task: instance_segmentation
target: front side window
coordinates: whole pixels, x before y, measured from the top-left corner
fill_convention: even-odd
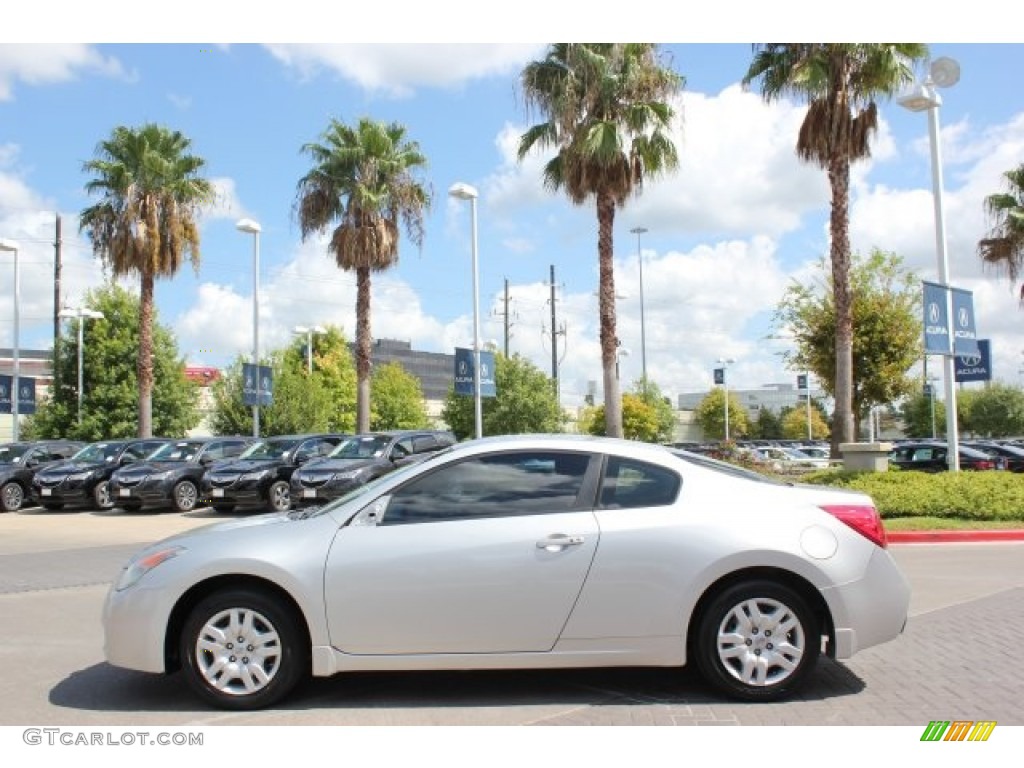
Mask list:
[[[290,450],[296,445],[297,440],[265,440],[256,442],[240,455],[240,459],[280,459]]]
[[[633,508],[670,505],[674,502],[678,494],[681,483],[679,475],[663,467],[636,460],[618,457],[609,457],[603,478],[600,499],[600,508]]]
[[[202,442],[192,441],[182,441],[165,444],[156,450],[148,457],[150,461],[179,462],[184,462],[191,461],[203,446]]]
[[[571,511],[578,508],[580,493],[591,458],[589,453],[522,451],[473,457],[422,476],[397,489],[392,495],[381,524],[387,525],[557,513]]]

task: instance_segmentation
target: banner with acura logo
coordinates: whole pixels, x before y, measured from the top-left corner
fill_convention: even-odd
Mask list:
[[[29,415],[35,413],[36,401],[36,379],[32,377],[19,377],[20,386],[18,393],[18,415]],[[13,377],[9,375],[0,375],[0,414],[13,414]]]
[[[938,355],[954,355],[966,356],[978,354],[977,336],[975,326],[972,292],[939,284],[923,281],[923,317],[925,354]],[[952,302],[952,319],[948,314],[947,294],[951,294]],[[952,326],[953,342],[950,345],[949,336]]]
[[[462,395],[474,395],[474,357],[472,349],[462,348],[455,348],[455,393]],[[481,397],[496,397],[495,363],[494,354],[488,351],[480,351],[480,383]]]
[[[992,379],[990,341],[985,339],[977,339],[978,354],[961,356],[955,356],[955,381],[962,382],[988,381]]]

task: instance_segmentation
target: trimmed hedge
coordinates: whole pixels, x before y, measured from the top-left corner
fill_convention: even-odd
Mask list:
[[[1024,475],[1003,471],[922,473],[913,471],[867,472],[853,472],[842,470],[826,470],[802,476],[801,482],[854,489],[871,495],[883,518],[916,517],[932,517],[977,520],[1024,520]]]

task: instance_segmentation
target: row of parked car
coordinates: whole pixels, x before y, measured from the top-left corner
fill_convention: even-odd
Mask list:
[[[69,506],[109,509],[119,507],[129,511],[170,508],[183,513],[209,503],[217,512],[252,507],[282,512],[296,505],[323,503],[406,464],[417,462],[456,442],[452,433],[434,430],[410,431],[406,430],[353,435],[336,433],[274,436],[262,439],[235,437],[159,438],[110,440],[87,444],[66,439],[0,444],[0,510],[11,512],[31,502],[53,511]]]

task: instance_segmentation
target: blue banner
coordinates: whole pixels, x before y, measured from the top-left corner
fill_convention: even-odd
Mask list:
[[[805,374],[801,374],[797,376],[797,386],[798,390],[806,390],[809,388],[808,383],[808,376]]]
[[[923,300],[924,348],[925,354],[942,355],[950,355],[949,330],[947,311],[947,290],[945,286],[923,281]]]
[[[258,366],[244,362],[242,366],[243,386],[243,404],[247,406],[261,405],[266,407],[273,404],[273,378],[271,366]]]
[[[990,340],[984,339],[977,340],[978,355],[955,356],[955,381],[962,382],[988,381],[992,379]]]
[[[32,377],[25,377],[19,376],[18,405],[18,415],[26,415],[36,413],[36,379]],[[9,375],[0,375],[0,414],[13,414],[13,391],[12,387],[13,377]]]
[[[455,394],[474,396],[474,357],[472,349],[462,348],[455,348]],[[480,385],[481,397],[496,397],[495,365],[494,353],[487,351],[480,351]]]
[[[725,368],[717,368],[713,370],[714,384],[717,385],[723,385],[725,382]]]
[[[951,287],[953,322],[954,354],[958,356],[973,356],[979,353],[977,337],[973,305],[973,293],[963,289]]]

